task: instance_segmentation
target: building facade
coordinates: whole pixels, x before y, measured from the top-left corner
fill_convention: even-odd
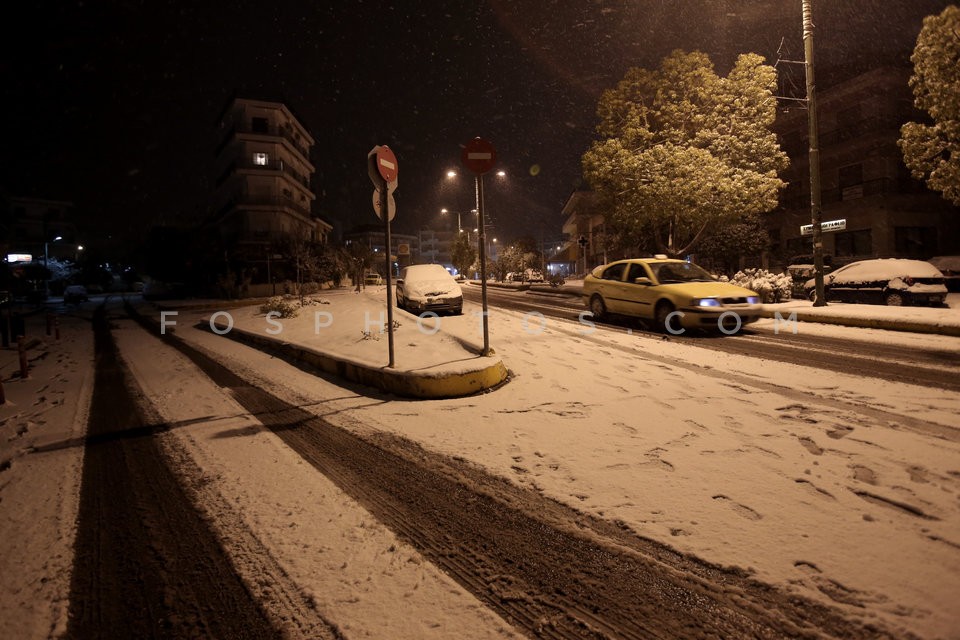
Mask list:
[[[927,259],[936,255],[960,253],[960,211],[909,174],[897,144],[902,124],[923,118],[914,108],[909,84],[910,70],[882,67],[818,93],[818,109],[823,238],[823,252],[836,265],[867,258],[892,257]],[[778,115],[775,128],[792,164],[781,176],[787,184],[778,208],[766,216],[772,247],[770,257],[771,266],[782,266],[812,253],[810,230],[801,228],[811,224],[808,110],[800,107]]]
[[[9,219],[3,223],[0,241],[0,252],[5,259],[9,254],[31,255],[33,260],[42,261],[45,255],[62,259],[76,260],[79,244],[78,232],[73,220],[73,202],[27,197],[12,197],[9,201]]]
[[[442,264],[447,267],[452,267],[452,250],[457,237],[457,231],[438,231],[430,229],[420,229],[417,236],[417,250],[415,256],[416,261],[420,263],[435,263]]]
[[[605,213],[600,205],[597,194],[590,191],[575,191],[569,197],[562,210],[565,220],[562,229],[564,241],[560,249],[548,259],[547,270],[551,273],[559,273],[565,275],[587,274],[593,267],[627,256],[624,250],[612,247],[607,231]]]
[[[315,242],[325,242],[333,226],[313,214],[312,208],[315,196],[310,184],[314,169],[309,158],[314,139],[303,125],[283,103],[236,97],[222,113],[219,122],[221,139],[217,148],[215,167],[216,179],[211,226],[216,229],[224,245],[234,254],[256,256],[275,249],[291,239],[304,239]]]
[[[354,243],[359,243],[366,247],[373,255],[373,261],[370,270],[386,276],[386,235],[382,225],[362,225],[344,234],[343,241],[348,246]],[[417,235],[395,233],[391,232],[391,257],[395,276],[399,270],[408,265],[420,262],[419,258],[419,239]]]
[[[819,144],[824,257],[833,267],[862,259],[889,257],[923,259],[945,255],[960,255],[960,209],[909,175],[898,146],[901,125],[910,121],[923,121],[924,115],[914,108],[908,69],[881,67],[818,93]],[[779,206],[763,218],[770,237],[770,250],[762,256],[741,256],[741,266],[763,266],[777,271],[792,263],[809,261],[812,257],[808,110],[803,106],[779,113],[774,126],[782,147],[790,159],[790,166],[780,175],[787,185],[781,195]],[[593,193],[580,191],[573,193],[562,210],[566,218],[562,231],[568,240],[551,262],[581,274],[594,266],[622,256],[604,246],[605,214]]]

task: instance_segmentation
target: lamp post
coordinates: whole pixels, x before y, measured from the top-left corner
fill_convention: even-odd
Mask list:
[[[442,214],[452,213],[456,213],[457,217],[457,226],[458,234],[462,233],[461,218],[461,213],[458,211],[454,212],[449,210],[445,208],[442,208],[441,211]]]
[[[49,287],[50,271],[48,266],[49,252],[49,246],[50,242],[46,241],[44,243],[44,267],[46,271],[44,282],[45,286],[45,296],[49,297]],[[57,236],[53,239],[53,243],[62,239],[62,236]]]

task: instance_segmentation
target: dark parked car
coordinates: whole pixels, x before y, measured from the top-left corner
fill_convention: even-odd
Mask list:
[[[940,305],[944,302],[947,292],[943,274],[929,262],[905,259],[875,259],[855,262],[839,268],[824,277],[824,291],[827,301],[875,303],[897,306],[912,304]],[[804,284],[805,291],[810,299],[815,299],[815,281],[811,279]]]
[[[65,303],[70,304],[76,304],[88,301],[88,296],[87,289],[81,285],[70,285],[65,288],[63,298]]]

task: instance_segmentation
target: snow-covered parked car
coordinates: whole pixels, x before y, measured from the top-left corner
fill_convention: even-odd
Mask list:
[[[944,301],[947,293],[944,276],[938,269],[928,262],[908,259],[873,259],[851,263],[835,270],[824,277],[824,293],[827,301],[878,303],[894,306],[909,304],[941,305]],[[803,287],[810,300],[815,300],[815,279],[809,279]]]
[[[396,299],[398,307],[417,314],[429,311],[462,314],[463,296],[461,287],[444,267],[438,264],[410,265],[403,269],[396,283]]]

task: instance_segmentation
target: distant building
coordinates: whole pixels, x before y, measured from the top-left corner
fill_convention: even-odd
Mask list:
[[[261,256],[276,249],[289,239],[300,238],[324,243],[333,226],[314,214],[311,208],[316,197],[310,185],[314,169],[309,158],[314,139],[303,125],[283,103],[235,97],[221,114],[220,121],[221,140],[217,148],[214,214],[208,225],[215,228],[228,251],[239,256]]]
[[[835,229],[823,233],[823,252],[837,264],[873,257],[897,257],[927,259],[935,255],[960,253],[960,210],[910,176],[897,145],[902,124],[924,117],[914,109],[908,70],[881,67],[818,93],[818,108],[822,213],[823,227]],[[800,228],[811,223],[809,163],[808,111],[802,107],[778,115],[775,128],[792,163],[781,177],[789,184],[781,197],[780,207],[765,217],[772,241],[771,261],[785,263],[812,253],[811,237]]]
[[[442,264],[448,267],[452,267],[452,251],[457,235],[457,231],[437,231],[429,229],[421,229],[418,233],[418,243],[417,262]]]
[[[352,243],[360,243],[367,247],[374,255],[374,261],[370,270],[385,275],[386,267],[385,250],[386,252],[385,232],[382,226],[370,224],[357,227],[343,235],[344,243],[348,246]],[[391,232],[391,255],[394,259],[394,276],[398,269],[408,265],[420,262],[418,236]]]
[[[78,234],[72,218],[73,202],[23,197],[11,197],[9,201],[9,215],[4,222],[0,239],[0,252],[5,259],[9,254],[29,254],[36,260],[43,260],[45,251],[52,257],[76,260],[78,249]]]
[[[605,212],[600,206],[597,194],[591,191],[575,191],[570,196],[561,211],[566,218],[561,231],[565,240],[558,251],[548,258],[547,268],[550,273],[575,274],[584,274],[596,266],[627,256],[623,251],[611,248],[607,233]]]

